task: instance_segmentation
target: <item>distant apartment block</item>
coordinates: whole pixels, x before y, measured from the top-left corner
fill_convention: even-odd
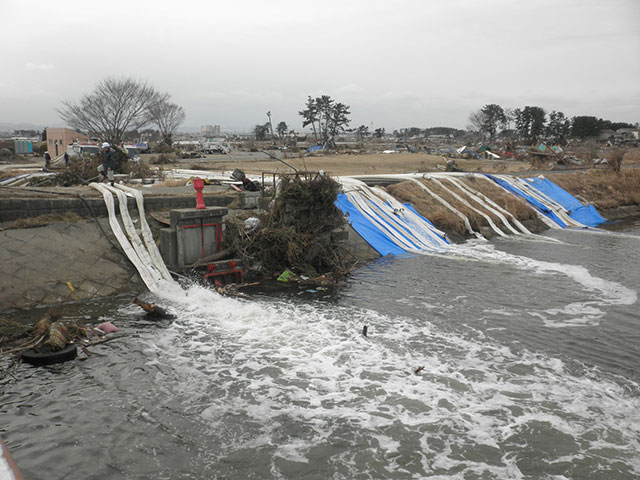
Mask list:
[[[83,134],[67,128],[46,128],[47,148],[51,156],[54,157],[62,154],[67,150],[67,146],[75,141],[80,142],[88,142],[89,138]]]
[[[216,136],[220,136],[220,126],[218,125],[202,125],[201,128],[201,135],[207,137]]]

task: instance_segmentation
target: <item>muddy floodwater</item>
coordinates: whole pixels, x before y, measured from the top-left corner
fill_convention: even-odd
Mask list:
[[[178,314],[174,321],[150,322],[140,315],[139,308],[124,302],[103,311],[99,319],[113,321],[127,336],[92,348],[93,355],[87,359],[38,369],[24,364],[2,377],[0,389],[1,433],[26,479],[55,479],[368,478],[555,479],[640,479],[640,258],[640,222],[634,220],[609,231],[554,230],[540,236],[466,243],[445,256],[414,256],[386,258],[359,268],[340,293],[313,292],[280,296],[255,294],[250,301],[229,299],[199,286],[165,292],[154,300]],[[96,317],[96,307],[79,306],[76,317]]]

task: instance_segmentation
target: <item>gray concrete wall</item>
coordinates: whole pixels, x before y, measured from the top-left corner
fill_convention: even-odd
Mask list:
[[[87,217],[91,215],[83,201],[76,197],[61,198],[0,198],[0,222],[12,221],[21,218],[35,217],[46,214],[64,214],[70,212]],[[177,208],[189,208],[195,206],[195,196],[145,196],[144,202],[146,211],[165,210]],[[236,200],[236,196],[218,195],[204,196],[206,206],[226,206]],[[85,199],[97,216],[107,216],[107,212],[103,198],[89,197]],[[128,198],[129,210],[135,209],[135,199]],[[119,203],[115,200],[116,211]]]
[[[31,308],[41,305],[54,304],[61,301],[93,299],[108,296],[127,291],[136,291],[144,289],[136,271],[130,264],[105,238],[94,221],[83,221],[75,223],[60,222],[41,227],[21,229],[9,229],[0,231],[0,311]],[[101,219],[105,231],[114,241],[107,219]],[[69,281],[76,290],[73,294],[67,285]]]

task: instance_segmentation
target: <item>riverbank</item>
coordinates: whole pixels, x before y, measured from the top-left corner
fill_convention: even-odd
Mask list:
[[[13,318],[22,317],[20,324],[26,325],[22,312],[54,305],[107,298],[123,293],[135,295],[145,290],[135,270],[118,248],[100,206],[102,200],[96,192],[86,187],[74,187],[70,189],[54,188],[51,192],[22,189],[0,189],[0,199],[16,203],[13,215],[20,210],[19,200],[47,205],[55,205],[61,192],[78,201],[78,212],[84,209],[85,217],[77,216],[74,209],[68,218],[53,215],[3,223],[0,230],[1,256],[3,275],[0,280],[0,318],[0,343],[20,335],[20,328],[14,328]],[[616,220],[640,215],[640,170],[629,170],[616,173],[599,170],[545,175],[582,201],[594,204],[607,219]],[[386,187],[398,200],[412,203],[415,209],[448,234],[450,240],[460,243],[471,236],[461,220],[414,185],[407,182]],[[539,232],[547,228],[526,203],[500,190],[489,182],[467,178],[460,181],[492,198],[502,207],[511,212],[532,232]],[[425,185],[452,204],[468,217],[472,228],[487,238],[497,235],[488,222],[488,218],[499,225],[500,217],[490,213],[486,217],[461,204],[441,186],[423,179]],[[160,208],[168,208],[176,202],[175,207],[194,204],[192,187],[145,188],[145,202]],[[248,193],[224,193],[225,187],[206,186],[209,192],[205,198],[206,203],[219,202],[241,204]],[[354,257],[363,262],[377,257],[377,253],[350,228],[348,234]],[[90,219],[84,203],[77,199],[80,195],[95,204],[98,218]],[[162,225],[149,214],[147,218],[157,234]],[[65,199],[56,212],[62,212],[69,199]],[[38,313],[30,316],[30,322],[37,321]],[[21,195],[12,198],[17,190]],[[26,217],[28,209],[22,207]]]

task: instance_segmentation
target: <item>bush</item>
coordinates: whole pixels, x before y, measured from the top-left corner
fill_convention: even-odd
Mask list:
[[[624,149],[615,149],[608,153],[607,157],[607,168],[615,172],[620,172],[624,156],[626,152]]]

